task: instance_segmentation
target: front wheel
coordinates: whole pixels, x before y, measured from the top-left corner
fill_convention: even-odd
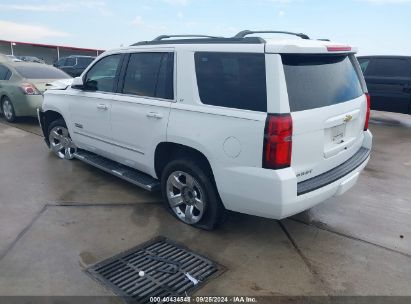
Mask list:
[[[164,169],[162,174],[161,183],[163,197],[167,207],[176,218],[189,225],[208,230],[214,229],[220,222],[224,214],[224,208],[217,193],[216,188],[211,179],[212,178],[202,166],[199,166],[195,160],[186,158],[187,159],[177,159],[170,162]]]
[[[57,157],[64,159],[70,160],[74,158],[74,154],[77,150],[76,146],[72,141],[65,122],[63,119],[58,119],[50,124],[48,131],[49,136],[50,148]]]

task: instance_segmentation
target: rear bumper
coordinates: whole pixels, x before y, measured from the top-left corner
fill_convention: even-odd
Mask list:
[[[41,107],[43,102],[43,96],[41,95],[22,95],[22,97],[17,100],[13,100],[13,104],[15,108],[16,116],[30,116],[35,117],[37,113],[37,109]]]
[[[220,195],[225,207],[229,210],[269,218],[280,219],[288,217],[306,210],[334,196],[341,195],[352,187],[357,181],[360,174],[364,169],[370,158],[370,153],[372,142],[372,136],[370,132],[366,130],[362,147],[354,156],[344,163],[330,171],[309,180],[298,183],[294,170],[290,168],[279,170],[268,170],[260,168],[239,167],[233,168],[217,169],[215,173],[215,177]]]
[[[297,196],[303,195],[316,190],[341,179],[348,175],[359,167],[369,158],[370,154],[370,149],[363,147],[361,147],[359,151],[352,157],[342,164],[335,168],[329,171],[310,179],[297,183]]]

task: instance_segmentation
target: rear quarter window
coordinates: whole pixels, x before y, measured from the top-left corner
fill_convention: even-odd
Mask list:
[[[4,67],[6,66],[0,65],[0,80],[6,80],[6,77],[9,71],[8,68]]]
[[[265,112],[267,111],[267,103],[265,67],[265,54],[242,53],[196,52],[195,57],[195,61],[197,81],[201,102],[205,104],[224,107]]]
[[[328,106],[352,100],[362,95],[363,93],[359,78],[349,55],[301,55],[291,54],[289,55],[282,55],[282,58],[287,85],[290,106],[290,110],[293,112],[306,110]]]

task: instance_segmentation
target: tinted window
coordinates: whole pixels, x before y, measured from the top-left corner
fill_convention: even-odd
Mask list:
[[[407,59],[385,58],[374,58],[366,74],[372,76],[395,77],[410,77],[410,68]]]
[[[282,55],[289,99],[290,108],[293,112],[333,105],[354,99],[362,95],[363,93],[358,76],[348,55]]]
[[[77,59],[77,65],[80,67],[84,67],[84,68],[88,66],[94,59],[95,58],[80,57],[78,58]]]
[[[199,92],[202,103],[211,105],[265,112],[267,108],[266,81],[265,72],[265,54],[235,53],[223,53],[197,52],[195,56],[196,73]]]
[[[116,76],[120,61],[122,55],[118,54],[116,55],[111,55],[103,58],[92,66],[88,72],[85,79],[85,83],[88,88],[94,90],[108,92],[113,92],[115,87]]]
[[[65,64],[65,66],[72,66],[76,65],[76,59],[74,58],[67,58]]]
[[[0,66],[0,80],[5,80],[6,78],[7,73],[8,75],[8,70],[5,66],[1,65]]]
[[[130,55],[130,58],[124,80],[123,94],[127,94],[151,97],[157,97],[167,99],[173,99],[173,53],[136,53]]]
[[[4,80],[9,80],[11,78],[12,74],[10,70],[7,71],[9,72],[7,72]]]
[[[364,75],[369,65],[370,61],[369,59],[358,59],[360,66],[361,69],[363,73]]]
[[[64,72],[51,66],[40,64],[28,64],[27,62],[27,65],[16,65],[15,68],[20,75],[25,78],[30,79],[61,79],[72,78]]]

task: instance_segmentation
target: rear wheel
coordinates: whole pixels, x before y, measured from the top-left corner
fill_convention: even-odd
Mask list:
[[[14,107],[11,101],[8,97],[5,97],[2,102],[1,107],[2,105],[2,111],[6,121],[11,122],[9,123],[15,122],[16,118]]]
[[[73,142],[68,131],[65,121],[62,119],[58,119],[50,124],[48,131],[49,136],[50,148],[57,157],[64,159],[70,160],[74,158],[74,154],[77,150],[77,148]]]
[[[177,159],[170,162],[164,169],[162,175],[161,182],[163,197],[167,207],[176,218],[189,225],[208,230],[212,230],[220,223],[225,211],[210,176],[205,169],[192,159]]]

